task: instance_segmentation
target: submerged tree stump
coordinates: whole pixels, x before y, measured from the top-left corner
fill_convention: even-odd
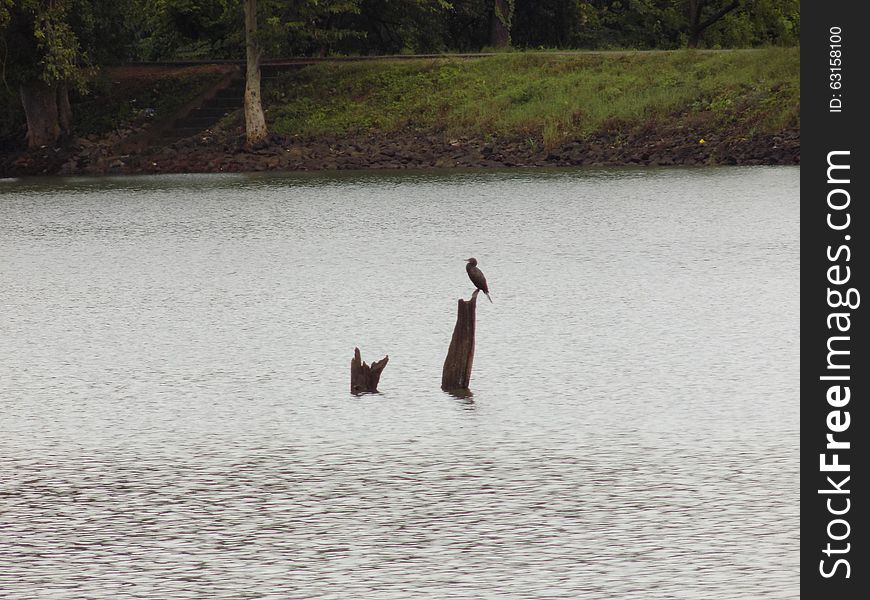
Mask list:
[[[384,358],[369,365],[362,361],[359,348],[355,348],[354,357],[351,362],[351,378],[350,389],[352,394],[373,393],[377,393],[377,388],[381,374],[388,362],[389,357],[385,356]]]
[[[450,392],[468,392],[471,376],[475,344],[476,306],[476,301],[480,290],[475,290],[470,300],[458,299],[458,306],[457,319],[442,373],[442,390]]]

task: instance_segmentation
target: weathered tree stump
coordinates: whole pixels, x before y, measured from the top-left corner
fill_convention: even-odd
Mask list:
[[[351,378],[350,389],[352,394],[373,393],[378,393],[377,388],[381,374],[388,362],[389,357],[385,356],[384,358],[369,365],[362,361],[359,348],[355,348],[354,357],[351,362]]]
[[[453,393],[468,392],[471,376],[475,344],[476,302],[480,290],[475,290],[470,300],[458,299],[458,306],[457,319],[447,356],[443,365],[442,378],[442,390]]]

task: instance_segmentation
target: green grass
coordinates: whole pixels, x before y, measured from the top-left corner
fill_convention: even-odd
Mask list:
[[[273,133],[306,137],[347,135],[356,133],[417,131],[444,134],[455,137],[510,138],[550,146],[603,132],[619,133],[634,128],[704,124],[702,129],[735,131],[747,135],[775,132],[799,126],[799,48],[772,48],[756,50],[717,51],[511,52],[485,58],[393,59],[317,63],[263,84],[269,127]],[[155,108],[158,118],[169,114],[218,80],[219,73],[179,73],[115,82],[106,74],[92,82],[89,95],[73,99],[75,130],[79,135],[102,134],[117,127],[143,122],[142,109]],[[23,138],[23,118],[14,90],[0,94],[0,142]],[[223,123],[228,128],[240,126],[240,111]]]
[[[548,146],[568,137],[584,136],[616,127],[641,126],[677,116],[684,119],[700,118],[725,123],[737,121],[752,132],[777,130],[799,124],[799,48],[771,48],[736,51],[613,52],[564,54],[515,52],[481,59],[391,60],[316,64],[283,76],[266,86],[265,95],[272,132],[312,136],[400,130],[442,131],[450,135],[483,136],[493,135],[539,139]]]

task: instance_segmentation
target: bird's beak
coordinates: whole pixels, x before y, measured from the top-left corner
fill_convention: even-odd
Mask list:
[[[469,262],[473,259],[470,258],[469,259],[465,259],[465,262]]]

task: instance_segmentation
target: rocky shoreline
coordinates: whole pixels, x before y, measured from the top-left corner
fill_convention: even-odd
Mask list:
[[[274,136],[253,148],[246,148],[240,131],[230,135],[207,131],[164,147],[125,151],[124,136],[116,135],[102,140],[84,139],[67,146],[0,156],[0,176],[141,174],[343,170],[484,168],[647,165],[795,165],[800,163],[800,129],[790,129],[774,133],[747,134],[739,131],[711,131],[701,125],[694,127],[677,122],[671,125],[629,130],[614,129],[583,140],[570,140],[548,147],[533,139],[487,139],[420,132],[373,133],[336,137],[303,138]]]

